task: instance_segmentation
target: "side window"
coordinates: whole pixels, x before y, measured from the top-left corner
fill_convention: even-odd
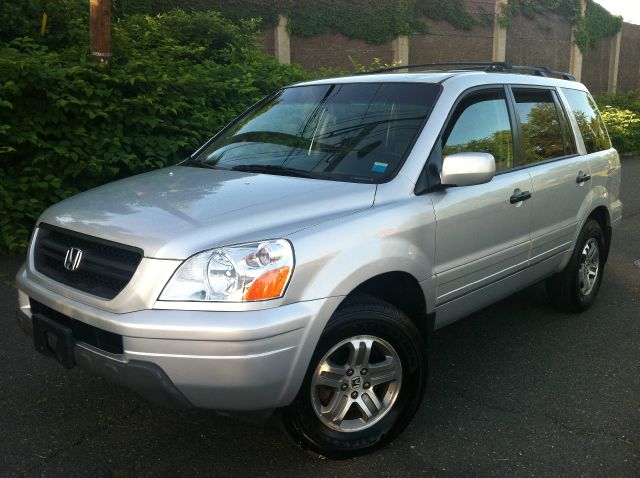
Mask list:
[[[506,169],[513,166],[513,136],[504,92],[501,88],[473,94],[463,99],[456,109],[443,135],[443,157],[449,155],[461,152],[484,152],[492,154],[496,161],[496,169]]]
[[[542,90],[514,88],[513,92],[515,100],[516,111],[521,125],[524,156],[521,161],[522,165],[529,164],[560,157],[575,153],[571,137],[571,142],[566,141],[570,136],[563,131],[561,120],[565,114],[558,110],[553,91],[546,89]]]
[[[611,143],[604,124],[593,99],[585,91],[563,88],[563,92],[576,119],[588,153],[592,153],[609,149],[611,148]]]

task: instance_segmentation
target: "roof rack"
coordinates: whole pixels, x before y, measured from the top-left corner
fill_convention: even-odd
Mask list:
[[[447,62],[418,64],[402,65],[378,69],[376,70],[358,73],[359,75],[368,74],[375,74],[407,69],[424,68],[450,66],[460,67],[459,70],[483,71],[488,72],[504,72],[505,70],[518,71],[527,71],[532,73],[537,76],[548,77],[551,75],[557,75],[566,80],[572,81],[576,81],[575,76],[569,73],[551,69],[544,66],[515,65],[505,62],[490,62],[484,61],[482,62]]]

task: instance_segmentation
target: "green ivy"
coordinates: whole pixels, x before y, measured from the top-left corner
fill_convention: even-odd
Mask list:
[[[141,14],[154,15],[178,8],[187,12],[199,12],[211,10],[221,11],[227,18],[235,20],[251,18],[261,18],[263,25],[272,25],[276,24],[284,2],[280,0],[175,0],[113,0],[112,7],[113,13],[119,17],[135,14]]]
[[[563,16],[573,23],[577,23],[581,17],[581,0],[509,0],[502,8],[500,16],[500,21],[503,27],[509,27],[511,23],[512,18],[519,15],[532,19],[539,15],[547,13],[555,13]]]
[[[483,25],[494,20],[492,16],[481,11],[477,17],[471,14],[466,8],[464,0],[244,0],[232,2],[225,0],[139,0],[135,2],[124,0],[115,0],[114,10],[119,16],[134,13],[145,13],[152,14],[178,7],[188,10],[196,10],[216,9],[231,19],[250,18],[261,18],[265,27],[272,26],[278,21],[278,14],[285,14],[289,20],[289,29],[292,34],[300,36],[311,36],[331,31],[337,31],[349,37],[362,39],[370,43],[379,44],[388,42],[400,35],[409,35],[413,33],[429,33],[428,25],[421,19],[425,17],[435,21],[445,21],[462,30],[469,30],[479,24]]]
[[[583,21],[583,34],[578,29],[577,37],[577,41],[582,51],[586,51],[587,47],[594,48],[598,45],[603,38],[609,37],[614,35],[621,31],[623,21],[622,17],[613,15],[603,7],[591,0],[587,0],[587,6],[584,20]]]
[[[424,16],[436,21],[446,21],[458,29],[463,30],[470,30],[478,25],[486,26],[493,24],[493,14],[482,9],[474,16],[466,8],[464,1],[460,0],[418,0],[416,3],[416,11],[419,15]]]
[[[335,30],[351,38],[358,38],[374,44],[386,43],[398,36],[429,32],[429,27],[421,18],[447,22],[461,30],[469,30],[479,25],[492,25],[494,13],[481,10],[473,14],[467,10],[464,0],[235,0],[114,0],[114,10],[118,16],[136,13],[156,14],[177,7],[193,11],[215,9],[232,19],[261,18],[265,28],[277,23],[279,14],[285,14],[289,19],[289,29],[291,33],[300,36],[312,36]],[[613,15],[592,0],[588,0],[585,19],[581,14],[581,0],[510,0],[502,9],[500,20],[503,26],[509,26],[513,17],[517,15],[533,18],[546,13],[556,13],[568,19],[576,28],[576,43],[583,52],[595,47],[601,39],[615,34],[621,29],[622,19]]]
[[[499,22],[505,27],[509,26],[513,17],[518,15],[522,15],[528,18],[534,18],[538,15],[542,15],[546,13],[555,13],[564,17],[574,25],[576,30],[575,42],[584,54],[589,48],[595,48],[602,39],[614,35],[622,29],[622,18],[613,15],[604,8],[592,0],[587,0],[585,18],[582,17],[582,8],[580,0],[510,0],[502,9]]]

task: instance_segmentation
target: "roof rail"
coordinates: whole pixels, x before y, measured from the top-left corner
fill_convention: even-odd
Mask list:
[[[371,71],[361,72],[357,75],[383,73],[406,69],[424,68],[448,66],[457,67],[461,70],[481,71],[490,72],[504,72],[505,70],[520,71],[527,71],[537,76],[548,77],[551,75],[557,75],[566,80],[572,81],[576,81],[575,77],[569,73],[551,69],[543,66],[514,65],[507,62],[496,62],[480,61],[478,62],[446,62],[418,64],[402,65],[378,69]]]

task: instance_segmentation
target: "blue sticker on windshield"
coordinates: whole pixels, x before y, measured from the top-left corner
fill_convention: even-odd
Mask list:
[[[386,170],[388,165],[387,163],[375,162],[374,163],[372,167],[372,171],[378,173],[384,173]]]

